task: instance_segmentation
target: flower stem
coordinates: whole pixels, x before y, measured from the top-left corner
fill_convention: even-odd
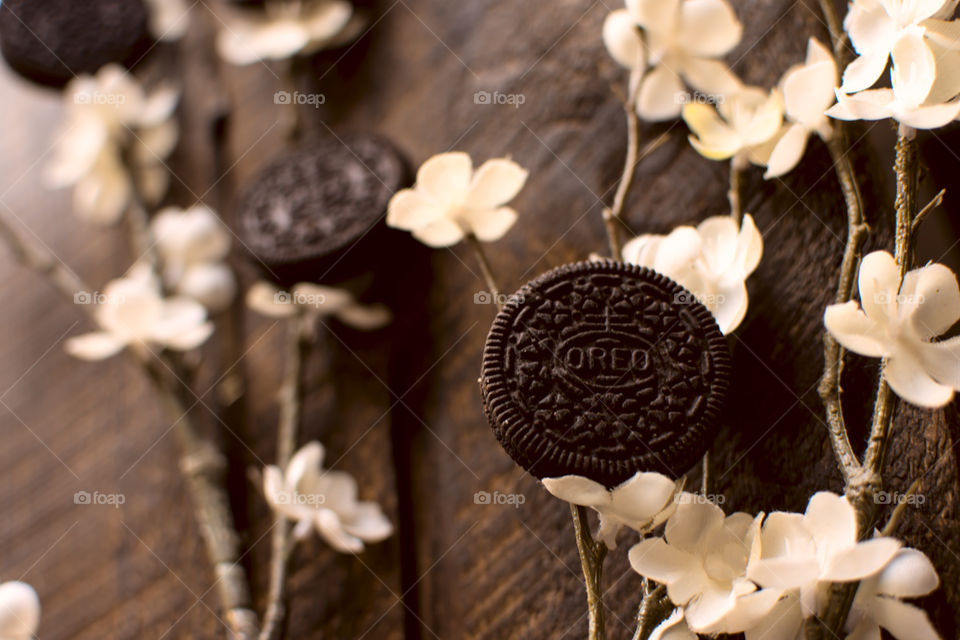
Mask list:
[[[604,210],[603,215],[607,233],[611,258],[618,261],[622,259],[619,232],[620,220],[633,179],[639,156],[639,121],[636,108],[642,74],[642,70],[632,70],[630,77],[627,97],[624,103],[624,111],[627,129],[627,146],[623,170],[611,207]]]
[[[730,209],[730,216],[739,227],[743,217],[743,213],[741,197],[744,167],[742,158],[736,155],[731,158],[729,172],[729,181],[728,198]]]
[[[303,390],[303,366],[312,348],[312,325],[306,324],[300,316],[288,320],[286,332],[285,372],[280,393],[280,414],[277,433],[277,465],[282,469],[286,468],[295,450],[301,417]],[[271,535],[271,550],[267,604],[259,640],[272,640],[281,636],[287,612],[286,595],[286,576],[293,547],[290,536],[291,529],[289,520],[277,513]]]
[[[589,618],[588,633],[589,640],[603,640],[605,636],[604,615],[604,607],[602,597],[601,580],[603,564],[607,551],[606,545],[602,542],[595,541],[590,532],[586,508],[572,504],[570,505],[581,564],[585,580]]]
[[[838,68],[843,69],[846,65],[849,56],[846,46],[846,35],[841,21],[834,4],[834,0],[820,0],[820,8],[828,27],[835,60]]]
[[[847,213],[847,238],[841,263],[835,299],[835,303],[842,304],[851,299],[861,250],[869,228],[864,221],[862,199],[852,166],[849,160],[844,127],[837,123],[835,133],[827,142],[846,205]],[[819,394],[825,408],[828,430],[832,446],[845,482],[849,483],[860,472],[860,464],[850,442],[843,415],[841,400],[841,375],[843,367],[843,349],[830,333],[825,330],[823,339],[824,349],[824,373],[818,388]]]
[[[468,233],[464,236],[466,242],[475,256],[480,267],[482,275],[490,294],[498,309],[502,310],[503,306],[503,302],[501,298],[500,290],[496,283],[496,280],[482,244],[476,236],[472,233]]]
[[[637,628],[631,640],[648,640],[655,628],[670,616],[675,607],[666,596],[666,587],[661,583],[651,590],[651,582],[644,577],[643,584],[644,597],[638,610],[637,619]]]

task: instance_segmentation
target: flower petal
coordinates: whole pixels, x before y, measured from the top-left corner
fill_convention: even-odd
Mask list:
[[[621,65],[630,69],[643,69],[646,65],[642,38],[638,30],[638,25],[626,9],[621,9],[610,12],[604,21],[602,33],[603,41],[608,51],[615,61]]]
[[[717,160],[730,158],[742,148],[743,143],[738,134],[722,120],[716,110],[705,104],[694,103],[685,105],[682,110],[683,118],[694,135],[690,137],[690,142],[699,153],[710,159]]]
[[[475,172],[465,202],[467,208],[475,210],[485,210],[494,209],[509,202],[517,195],[524,185],[528,176],[528,171],[509,159],[500,158],[488,160]]]
[[[924,39],[923,30],[919,28],[912,28],[901,34],[891,52],[893,63],[891,82],[897,101],[912,107],[922,104],[932,88],[936,75],[936,64],[934,56]]]
[[[469,155],[463,152],[448,152],[435,155],[428,159],[419,169],[417,175],[417,189],[430,196],[441,203],[454,204],[460,205],[470,186],[472,175],[472,163]]]
[[[319,534],[334,550],[344,553],[361,553],[364,549],[364,545],[361,539],[347,532],[337,515],[329,509],[323,508],[316,513],[315,522]]]
[[[342,322],[355,329],[366,331],[379,329],[389,324],[392,319],[392,314],[386,305],[373,305],[351,304],[341,309],[335,316]]]
[[[178,294],[191,298],[202,304],[210,313],[217,313],[227,308],[232,302],[236,294],[236,280],[232,271],[225,263],[202,263],[191,266],[185,271],[176,288]]]
[[[664,537],[671,546],[683,551],[690,552],[697,551],[700,541],[724,525],[724,514],[721,508],[709,501],[698,500],[693,497],[686,499],[681,495],[678,508],[665,527]]]
[[[691,631],[684,619],[684,612],[682,608],[677,608],[671,613],[669,617],[658,625],[651,633],[648,640],[697,640],[697,635]]]
[[[367,542],[379,542],[389,537],[393,532],[393,526],[383,513],[379,505],[374,502],[361,502],[356,505],[356,509],[353,518],[342,523],[346,532]]]
[[[842,93],[837,93],[837,103],[827,111],[827,116],[842,120],[877,120],[892,117],[894,113],[893,107],[894,95],[892,89],[872,89],[849,95]]]
[[[840,91],[845,94],[854,94],[869,89],[880,79],[886,67],[889,56],[889,50],[883,50],[862,55],[848,64],[843,73]]]
[[[351,3],[344,0],[328,0],[324,2],[308,5],[304,15],[301,20],[311,42],[322,43],[336,36],[349,22],[353,13],[353,7]]]
[[[828,558],[821,574],[821,580],[836,582],[845,582],[859,580],[874,575],[887,565],[901,547],[901,542],[891,538],[874,538],[843,549],[828,549]]]
[[[28,640],[34,636],[39,625],[40,615],[40,602],[35,590],[28,584],[16,580],[0,584],[0,637],[16,640]]]
[[[956,390],[960,390],[960,335],[948,340],[917,345],[919,349],[919,356],[927,373],[939,383],[951,387]]]
[[[689,553],[680,550],[666,543],[662,538],[646,538],[632,547],[628,554],[631,566],[639,574],[668,585],[691,573],[692,567],[700,561]]]
[[[268,317],[279,318],[290,317],[298,314],[298,309],[292,302],[292,298],[289,293],[283,292],[273,285],[264,281],[258,281],[249,288],[245,297],[245,303],[251,309]]]
[[[693,88],[708,95],[716,101],[720,101],[725,97],[736,93],[740,88],[742,84],[739,79],[729,68],[726,64],[720,61],[701,58],[688,58],[678,70],[689,85]]]
[[[939,579],[936,570],[928,557],[922,552],[916,549],[902,547],[878,576],[876,588],[877,593],[902,598],[912,598],[924,596],[932,592],[939,586]]]
[[[608,504],[611,500],[610,493],[603,485],[585,477],[573,475],[551,478],[543,478],[542,483],[545,489],[554,496],[567,502],[577,505],[593,507]]]
[[[935,263],[906,273],[900,290],[901,312],[910,317],[910,321],[923,339],[928,340],[941,336],[960,319],[960,287],[952,270],[941,264]]]
[[[887,308],[895,303],[900,286],[899,269],[894,258],[888,251],[874,251],[863,258],[860,265],[858,277],[858,283],[861,305],[868,318],[880,324],[885,324],[887,320]]]
[[[925,612],[917,607],[900,601],[894,598],[877,597],[871,610],[872,615],[878,624],[899,640],[940,640],[940,636],[934,628]]]
[[[296,487],[304,483],[309,484],[320,475],[325,455],[325,449],[319,441],[311,441],[297,450],[291,458],[284,473],[285,483],[291,487]]]
[[[443,218],[446,213],[446,207],[424,193],[413,189],[405,189],[395,193],[389,201],[386,222],[388,226],[409,231],[420,229]]]
[[[746,640],[772,640],[777,639],[792,640],[797,638],[803,624],[803,615],[799,600],[795,595],[789,594],[783,598],[754,626],[745,632]]]
[[[888,54],[898,29],[896,24],[881,2],[861,2],[851,3],[849,12],[844,21],[844,28],[857,51],[862,55],[868,52],[880,52]]]
[[[463,216],[467,225],[479,240],[487,242],[498,240],[503,237],[515,223],[518,217],[516,211],[509,207],[500,207],[492,210],[468,210],[464,212]]]
[[[893,391],[904,400],[919,407],[932,408],[939,408],[944,406],[952,400],[954,391],[951,387],[940,384],[929,375],[917,355],[900,350],[895,357],[890,358],[883,372],[885,378]]]
[[[735,595],[729,590],[708,588],[686,605],[684,614],[690,628],[699,632],[704,631],[721,621],[734,607],[736,600]]]
[[[675,27],[679,13],[680,5],[683,0],[625,0],[625,5],[628,11],[638,24],[649,31],[660,32],[666,32],[671,30]]]
[[[767,169],[764,175],[765,179],[780,177],[792,171],[797,165],[804,154],[809,136],[809,132],[803,124],[794,124],[786,129],[784,134],[775,145],[767,163]]]
[[[691,55],[697,57],[720,57],[732,50],[740,41],[743,29],[731,7],[724,0],[685,0],[680,6],[680,31],[678,35],[678,45]]]
[[[110,333],[104,332],[94,332],[67,339],[64,344],[65,349],[68,354],[81,359],[91,361],[101,360],[112,356],[120,352],[126,345],[125,340]]]
[[[643,119],[649,121],[664,121],[674,119],[681,114],[683,99],[685,92],[681,78],[678,73],[661,63],[655,67],[644,76],[639,91],[637,103],[637,113]]]
[[[676,489],[676,483],[665,475],[653,472],[638,472],[634,476],[612,490],[610,509],[624,521],[637,531],[644,526],[659,512],[671,505]]]
[[[451,246],[461,241],[464,237],[464,230],[459,224],[452,220],[444,218],[436,221],[424,227],[417,229],[412,232],[414,237],[425,244],[431,247],[438,248]]]
[[[945,126],[960,116],[960,100],[948,103],[923,106],[910,110],[897,113],[895,117],[900,123],[916,129],[933,129]]]

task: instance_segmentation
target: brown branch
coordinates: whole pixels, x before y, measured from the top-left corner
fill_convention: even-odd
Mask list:
[[[607,551],[606,545],[602,542],[594,540],[590,532],[586,507],[570,504],[578,550],[585,581],[589,617],[588,632],[588,640],[601,640],[605,639],[604,607],[602,597],[603,592],[600,584],[602,575],[603,564]]]
[[[611,207],[602,211],[608,238],[611,258],[618,261],[622,259],[619,229],[619,223],[634,176],[639,156],[639,119],[636,111],[637,99],[639,93],[642,70],[632,70],[630,76],[628,91],[628,96],[623,105],[627,129],[627,147],[622,174]]]
[[[472,233],[468,233],[465,237],[466,242],[475,256],[480,267],[482,275],[487,287],[490,289],[490,294],[498,309],[501,311],[504,305],[501,299],[501,294],[485,251],[479,239]]]
[[[743,217],[741,196],[742,188],[743,168],[739,159],[735,156],[730,160],[729,171],[729,187],[727,195],[730,208],[730,216],[739,227]]]
[[[302,401],[304,392],[303,379],[303,367],[312,347],[312,324],[305,323],[302,317],[297,316],[288,321],[286,336],[285,372],[280,394],[280,415],[277,434],[277,464],[281,470],[286,468],[295,449],[301,418]],[[271,536],[271,552],[267,603],[260,640],[273,640],[281,636],[287,612],[286,595],[286,577],[293,546],[290,537],[291,526],[289,520],[277,513]]]

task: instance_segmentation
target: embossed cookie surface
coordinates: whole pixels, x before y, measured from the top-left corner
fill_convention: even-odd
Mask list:
[[[487,339],[483,360],[482,385],[485,409],[499,442],[517,463],[539,478],[579,474],[613,487],[638,471],[657,471],[677,477],[694,465],[710,446],[726,394],[730,369],[728,347],[710,312],[677,283],[646,268],[612,262],[593,262],[562,266],[527,284],[514,295],[497,317]]]

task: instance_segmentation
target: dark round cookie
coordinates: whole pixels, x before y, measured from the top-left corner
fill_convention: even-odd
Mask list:
[[[640,471],[657,471],[677,478],[703,457],[715,434],[729,382],[730,366],[728,347],[710,312],[683,287],[662,275],[642,267],[607,261],[577,263],[556,268],[519,289],[498,315],[485,343],[481,381],[485,410],[499,442],[516,462],[539,478],[573,474],[584,476],[613,487]]]
[[[392,146],[377,136],[357,133],[323,140],[295,151],[285,153],[265,167],[246,189],[240,201],[238,213],[241,234],[248,249],[271,271],[310,279],[323,277],[324,266],[339,263],[344,254],[355,252],[354,246],[382,224],[389,199],[405,182],[407,173],[403,160]]]
[[[3,0],[0,4],[0,51],[11,68],[31,81],[50,86],[62,86],[77,74],[95,72],[105,64],[113,62],[132,64],[144,53],[149,45],[147,8],[142,0]]]

